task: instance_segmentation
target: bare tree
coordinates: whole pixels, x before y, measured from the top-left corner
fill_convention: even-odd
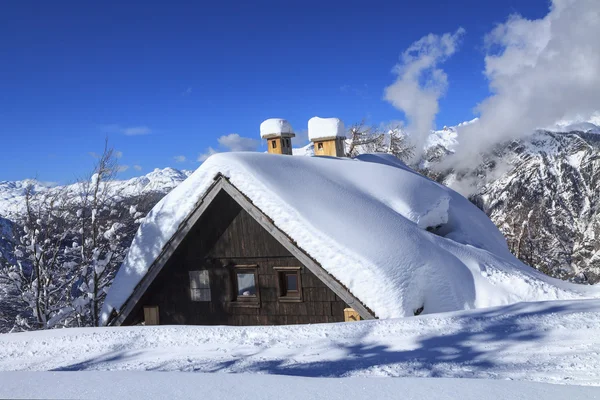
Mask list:
[[[134,203],[127,207],[119,189],[115,184],[115,178],[119,168],[114,151],[106,140],[103,152],[99,157],[90,175],[76,186],[79,190],[72,200],[74,218],[76,222],[78,238],[76,244],[80,253],[80,280],[78,288],[80,295],[74,306],[80,316],[86,319],[86,324],[97,325],[99,311],[107,289],[111,282],[117,269],[127,250],[129,242],[123,238],[132,237],[133,229],[138,228],[135,219],[141,217]]]
[[[413,158],[415,153],[415,147],[409,143],[407,134],[403,131],[400,125],[393,125],[385,127],[367,126],[364,120],[351,126],[349,130],[349,144],[347,152],[347,157],[355,157],[361,154],[368,153],[385,153],[392,154],[406,162]]]
[[[43,193],[35,193],[32,185],[25,190],[25,203],[22,211],[12,217],[16,227],[13,233],[11,259],[0,254],[0,299],[8,297],[6,310],[0,306],[0,321],[5,328],[13,319],[13,326],[22,330],[51,328],[65,326],[84,326],[97,325],[99,312],[108,287],[125,255],[142,218],[162,196],[153,193],[123,196],[115,179],[119,167],[113,150],[106,141],[104,148],[89,176],[73,185],[61,188],[55,188]],[[15,314],[13,308],[18,308],[22,311]]]
[[[360,154],[378,152],[382,151],[385,141],[385,136],[380,130],[373,126],[367,126],[364,120],[351,126],[349,130],[350,142],[347,152],[347,157],[355,157]]]
[[[22,316],[24,325],[32,324],[38,328],[50,327],[69,315],[68,303],[71,295],[70,286],[75,276],[76,266],[69,251],[64,246],[70,235],[66,197],[64,191],[56,190],[37,197],[31,185],[25,189],[25,211],[16,219],[20,227],[15,234],[14,262],[9,263],[5,260],[2,273],[3,280],[10,283],[22,302],[30,312]]]
[[[392,154],[405,162],[407,162],[413,158],[415,154],[415,146],[411,144],[406,133],[403,130],[400,125],[396,124],[388,127],[387,130],[388,141],[387,152],[388,154]]]

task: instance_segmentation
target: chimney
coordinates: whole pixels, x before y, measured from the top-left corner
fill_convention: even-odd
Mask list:
[[[309,138],[314,144],[314,152],[315,156],[345,157],[345,145],[344,140],[346,139],[343,122],[337,118],[328,118],[312,117],[308,123],[308,130]]]
[[[296,137],[289,122],[284,119],[272,118],[262,122],[260,126],[260,132],[261,138],[267,140],[268,152],[274,154],[292,155],[291,138]]]

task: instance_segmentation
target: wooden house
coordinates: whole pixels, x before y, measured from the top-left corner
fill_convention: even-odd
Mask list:
[[[274,225],[270,218],[254,205],[223,175],[218,175],[197,206],[171,240],[167,251],[162,252],[142,281],[137,286],[119,313],[114,312],[109,324],[122,325],[146,324],[259,325],[337,322],[374,318],[372,312],[352,295],[349,291],[295,244],[293,240]],[[291,138],[294,134],[286,120],[267,120],[261,126],[261,136],[266,139],[270,153],[291,155]]]
[[[289,238],[273,225],[269,218],[254,206],[223,176],[219,176],[181,231],[172,239],[171,251],[165,252],[129,300],[126,307],[112,324],[119,325],[131,325],[143,322],[147,324],[262,325],[333,322],[358,319],[360,313],[365,319],[373,317],[367,308],[300,249]]]
[[[385,154],[362,154],[352,159],[334,156],[339,153],[333,145],[326,157],[291,156],[289,149],[281,154],[249,152],[215,154],[210,157],[188,178],[162,199],[144,219],[106,297],[101,312],[100,323],[104,325],[179,324],[267,325],[336,322],[378,318],[390,318],[502,305],[509,301],[536,301],[555,294],[560,289],[510,255],[503,236],[485,214],[460,194],[417,173],[393,156]],[[313,142],[342,140],[343,126],[340,120],[327,118],[309,121],[309,137]],[[261,135],[266,141],[288,139],[294,134],[286,120],[274,119],[261,125]],[[511,285],[497,284],[511,273]],[[544,288],[535,293],[530,287]]]

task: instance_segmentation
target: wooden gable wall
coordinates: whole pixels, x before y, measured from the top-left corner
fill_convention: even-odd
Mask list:
[[[344,322],[344,308],[348,307],[337,295],[301,263],[225,192],[221,191],[188,234],[138,303],[135,309],[124,322],[124,326],[142,322],[144,306],[158,306],[160,324],[239,325],[266,325],[333,322]],[[236,265],[256,265],[258,274],[259,303],[253,304],[235,302],[234,283]],[[285,302],[278,298],[277,267],[300,267],[302,302]],[[195,302],[191,300],[189,271],[209,269],[211,292],[211,302]]]

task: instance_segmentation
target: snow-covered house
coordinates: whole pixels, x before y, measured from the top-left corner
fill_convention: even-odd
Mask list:
[[[227,153],[210,156],[193,174],[158,203],[143,222],[106,298],[100,321],[108,325],[153,324],[218,324],[241,325],[311,323],[344,321],[344,311],[350,309],[364,319],[401,317],[417,314],[493,306],[523,301],[562,299],[597,295],[597,289],[570,284],[550,278],[522,264],[508,251],[504,238],[484,213],[459,194],[414,172],[393,156],[380,154],[363,155],[353,159],[338,157],[302,157],[263,153]],[[294,133],[285,120],[270,120],[261,126],[261,135],[268,141],[276,139],[279,147]],[[328,122],[330,132],[320,132],[320,137],[339,138],[341,124]]]

